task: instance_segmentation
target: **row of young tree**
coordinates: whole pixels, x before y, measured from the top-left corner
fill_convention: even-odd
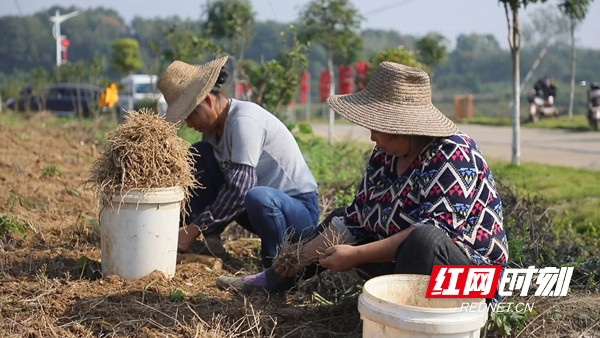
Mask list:
[[[233,83],[244,82],[252,88],[254,100],[275,112],[293,98],[297,91],[301,74],[308,68],[315,82],[322,67],[328,69],[331,79],[335,78],[334,67],[339,64],[351,64],[362,59],[368,59],[373,66],[383,60],[401,62],[424,68],[433,76],[435,71],[435,86],[452,88],[463,87],[474,92],[488,90],[483,83],[512,82],[513,116],[516,144],[513,161],[519,163],[518,126],[521,69],[529,67],[529,63],[521,61],[520,54],[525,28],[520,27],[519,9],[537,2],[543,3],[547,0],[498,0],[504,5],[507,21],[510,54],[500,48],[494,37],[487,35],[460,35],[456,42],[456,48],[450,53],[447,48],[449,42],[443,35],[433,32],[422,37],[404,36],[397,32],[368,30],[361,31],[362,16],[349,0],[313,0],[300,10],[295,26],[273,22],[257,22],[249,0],[211,0],[206,3],[206,17],[196,21],[183,21],[178,18],[148,20],[136,17],[129,27],[114,10],[99,8],[83,12],[63,25],[63,31],[72,43],[69,49],[71,63],[57,68],[53,68],[54,42],[47,18],[56,11],[69,12],[77,8],[53,7],[30,17],[0,17],[0,29],[6,33],[0,36],[0,57],[4,60],[0,66],[0,82],[5,84],[20,78],[25,83],[33,81],[41,85],[44,79],[96,82],[100,84],[120,75],[134,72],[159,73],[172,61],[177,59],[192,63],[200,63],[216,54],[230,54],[234,61]],[[569,23],[571,48],[570,77],[572,99],[575,78],[575,31],[578,23],[584,19],[590,0],[561,0],[558,8]],[[534,61],[536,45],[523,51]],[[567,68],[563,59],[559,68],[552,68],[554,72]],[[335,81],[331,81],[330,94],[335,93]],[[333,123],[333,112],[330,110],[330,131]],[[11,84],[12,91],[19,87]],[[11,94],[3,92],[3,97]]]

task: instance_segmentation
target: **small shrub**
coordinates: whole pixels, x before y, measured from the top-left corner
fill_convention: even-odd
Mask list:
[[[490,311],[488,321],[485,328],[486,334],[488,336],[492,336],[496,337],[501,336],[509,336],[523,329],[524,325],[528,320],[530,316],[536,314],[536,311],[526,312],[519,312],[512,310],[513,311],[499,312]]]
[[[42,168],[43,176],[49,177],[56,176],[60,176],[63,174],[62,173],[58,167],[54,165],[47,165]]]
[[[3,213],[0,217],[0,235],[4,235],[12,233],[18,233],[23,234],[25,230],[25,222],[18,218]]]

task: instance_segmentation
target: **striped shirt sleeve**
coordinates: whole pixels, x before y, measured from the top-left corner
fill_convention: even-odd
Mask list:
[[[201,231],[205,230],[216,224],[231,222],[244,211],[244,199],[248,191],[256,185],[257,179],[254,167],[248,165],[236,163],[230,163],[225,174],[225,183],[221,188],[214,203],[208,206],[193,222]]]

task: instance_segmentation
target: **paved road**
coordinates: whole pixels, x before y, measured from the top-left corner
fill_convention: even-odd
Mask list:
[[[576,132],[560,130],[521,128],[521,163],[531,162],[596,170],[600,170],[600,132]],[[478,144],[486,158],[511,161],[512,155],[512,127],[499,127],[465,124],[458,126],[473,138]],[[369,132],[364,128],[351,124],[335,124],[334,131],[334,140],[353,140],[371,142],[369,138]],[[328,137],[328,129],[326,124],[313,124],[314,134],[326,138]]]

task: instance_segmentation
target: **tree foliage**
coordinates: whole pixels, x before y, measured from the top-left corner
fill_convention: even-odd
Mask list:
[[[176,26],[172,26],[166,35],[169,43],[168,47],[163,52],[163,58],[170,63],[176,60],[184,61],[191,64],[200,63],[205,59],[208,53],[220,53],[220,47],[211,42],[201,35],[188,30],[178,30]]]
[[[345,61],[342,63],[349,63],[357,60],[360,54],[358,51],[362,49],[363,43],[362,39],[359,34],[360,24],[364,18],[352,4],[347,0],[313,0],[306,5],[299,15],[299,20],[301,24],[301,40],[308,44],[312,42],[318,43],[325,48],[327,57],[327,67],[331,81],[329,89],[329,95],[335,95],[335,81],[333,61],[335,55],[338,61]],[[329,117],[328,143],[333,144],[333,136],[334,112],[330,107]]]
[[[229,40],[229,52],[234,55],[240,52],[241,54],[239,58],[243,60],[243,51],[245,43],[250,39],[255,19],[255,15],[252,10],[252,6],[249,0],[209,0],[206,7],[207,13],[207,19],[204,26],[207,35],[217,38],[223,38]]]
[[[429,69],[428,67],[418,61],[418,55],[414,51],[410,51],[401,46],[397,46],[399,47],[389,48],[381,51],[377,53],[372,53],[369,62],[370,66],[367,74],[367,78],[370,79],[375,69],[381,62],[388,61],[403,64],[411,67],[418,68],[428,71]]]
[[[138,41],[131,38],[124,38],[116,41],[111,45],[112,49],[112,68],[115,70],[124,74],[128,74],[142,68],[143,64],[139,47]]]
[[[140,52],[145,66],[136,72],[161,73],[171,61],[178,58],[193,63],[202,63],[229,46],[224,39],[207,36],[204,29],[205,18],[183,20],[177,17],[171,17],[148,19],[137,17],[128,26],[115,11],[101,8],[87,9],[54,6],[31,15],[18,17],[12,16],[0,16],[0,89],[3,100],[18,96],[21,90],[32,85],[34,69],[40,66],[50,74],[49,82],[68,80],[75,81],[75,76],[70,72],[71,66],[60,67],[60,74],[55,69],[55,41],[51,33],[52,23],[47,19],[58,10],[64,14],[78,9],[81,14],[63,23],[61,29],[71,42],[68,54],[69,64],[82,64],[86,71],[81,81],[87,81],[104,87],[108,82],[117,81],[122,74],[111,69],[112,51],[111,44],[122,38],[132,38],[138,41]],[[447,61],[434,66],[436,94],[451,98],[453,94],[478,93],[508,103],[511,99],[512,77],[511,52],[501,48],[494,36],[482,34],[461,34],[454,42],[454,49],[447,52]],[[254,34],[246,45],[245,58],[250,59],[260,66],[272,60],[279,60],[279,54],[288,48],[280,43],[280,33],[284,31],[288,38],[292,35],[288,25],[273,21],[254,22],[253,28]],[[357,33],[361,35],[365,48],[352,45],[353,51],[360,51],[360,60],[369,60],[370,56],[391,48],[403,47],[406,51],[417,52],[416,42],[423,37],[403,34],[403,32],[368,29]],[[552,74],[560,90],[557,99],[560,108],[566,106],[567,90],[571,75],[569,66],[570,50],[569,40],[554,42],[535,74]],[[575,79],[588,81],[600,79],[600,51],[577,47]],[[328,67],[325,47],[313,40],[308,52],[311,92],[311,98],[318,98],[318,80],[321,69]],[[540,47],[523,40],[518,67],[521,74],[525,74],[538,56]],[[583,88],[575,88],[575,108],[579,113],[585,109],[585,95]],[[337,56],[332,59],[332,70],[337,70],[338,63],[353,64]],[[90,75],[90,68],[102,67],[98,76]],[[556,8],[557,2],[548,2],[539,8]],[[97,62],[93,67],[90,62],[95,56]],[[327,36],[341,36],[326,31]],[[303,31],[299,27],[299,37]],[[210,46],[221,49],[212,50]]]
[[[442,35],[436,32],[432,32],[427,34],[416,42],[416,46],[422,63],[428,66],[431,74],[433,72],[433,68],[438,64],[446,60],[447,54],[446,49],[447,39]]]
[[[280,111],[280,107],[286,105],[293,100],[298,91],[301,76],[307,67],[307,46],[298,41],[295,28],[292,25],[289,41],[285,33],[281,32],[281,41],[283,49],[278,58],[260,63],[260,64],[252,60],[245,60],[242,66],[246,75],[247,82],[252,90],[252,100],[261,105],[266,109],[276,114]]]
[[[299,14],[301,24],[301,28],[299,37],[301,41],[308,43],[315,43],[323,45],[328,53],[337,55],[349,62],[356,61],[350,58],[357,56],[355,52],[362,49],[363,41],[359,33],[361,22],[365,19],[352,4],[347,0],[312,0]]]

